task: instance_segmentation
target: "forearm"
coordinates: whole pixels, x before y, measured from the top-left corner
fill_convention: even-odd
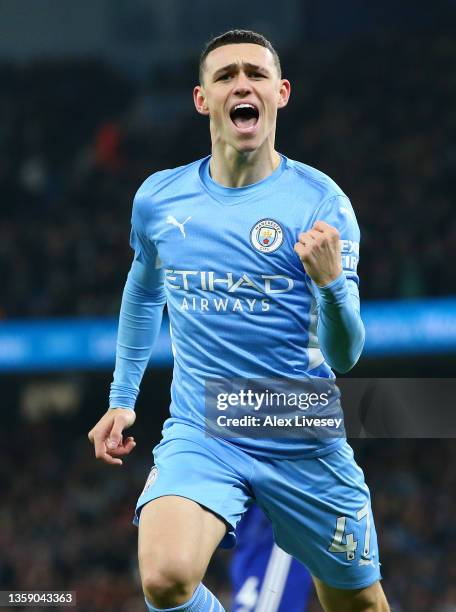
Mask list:
[[[142,283],[144,279],[140,265],[136,261],[129,274],[125,285],[120,312],[116,351],[116,362],[113,381],[111,385],[109,401],[110,407],[134,408],[139,389],[140,383],[149,360],[152,350],[160,329],[165,301],[164,291],[157,271],[155,280],[148,278],[147,287]]]
[[[365,335],[364,326],[360,316],[359,297],[357,286],[353,281],[348,281],[343,273],[338,278],[325,287],[317,287],[319,307],[319,313],[317,331],[320,348],[328,364],[337,371],[343,373],[351,369],[359,359],[363,348]]]

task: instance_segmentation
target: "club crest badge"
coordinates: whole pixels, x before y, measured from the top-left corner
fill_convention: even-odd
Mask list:
[[[155,466],[153,466],[149,474],[147,479],[142,493],[145,493],[154,483],[158,475],[158,468]]]
[[[280,225],[275,221],[271,219],[262,219],[253,226],[250,233],[250,240],[253,247],[258,251],[265,253],[271,253],[277,250],[281,245],[283,241],[283,231]]]

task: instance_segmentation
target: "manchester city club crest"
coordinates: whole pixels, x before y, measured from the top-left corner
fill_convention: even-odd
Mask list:
[[[250,238],[252,246],[257,250],[263,253],[271,253],[277,250],[281,245],[283,241],[283,231],[280,225],[275,221],[271,219],[262,219],[254,225],[250,233]]]

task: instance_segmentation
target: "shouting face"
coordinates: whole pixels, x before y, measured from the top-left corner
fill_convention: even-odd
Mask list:
[[[253,151],[265,145],[274,146],[277,110],[287,104],[290,92],[290,85],[288,81],[280,78],[279,72],[272,53],[266,48],[258,44],[243,43],[225,45],[215,49],[208,54],[204,62],[202,83],[194,89],[194,102],[199,113],[209,116],[212,146],[228,145],[239,152]]]

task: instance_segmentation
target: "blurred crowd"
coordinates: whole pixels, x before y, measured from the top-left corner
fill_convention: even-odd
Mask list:
[[[136,546],[137,530],[131,523],[134,507],[151,465],[148,443],[141,442],[121,468],[107,466],[95,459],[80,422],[75,417],[56,417],[43,423],[26,424],[0,432],[2,455],[0,478],[3,484],[0,511],[0,590],[76,590],[78,612],[143,612],[145,608],[137,569]],[[455,500],[456,482],[456,455],[454,441],[420,440],[370,440],[356,442],[355,453],[371,489],[378,533],[385,589],[395,612],[456,612]],[[230,610],[230,586],[227,581],[229,557],[226,553],[217,553],[210,567],[206,581]],[[314,601],[311,611],[321,610]]]
[[[0,235],[0,318],[116,314],[119,306],[122,288],[132,258],[128,243],[132,197],[142,180],[156,170],[187,163],[208,153],[210,144],[206,120],[195,113],[190,94],[198,71],[195,63],[165,66],[139,78],[121,73],[95,60],[50,61],[24,65],[0,65]],[[451,34],[384,34],[380,36],[296,49],[281,58],[285,75],[292,80],[293,91],[289,107],[279,113],[277,148],[290,157],[318,167],[337,181],[351,198],[360,223],[362,235],[360,272],[362,299],[447,295],[454,291],[455,273],[450,263],[455,254],[456,222],[451,200],[456,178],[456,39]]]
[[[151,466],[151,448],[145,444],[127,460],[120,470],[96,460],[86,435],[75,435],[76,421],[69,417],[21,427],[0,434],[5,460],[0,463],[0,480],[4,484],[0,508],[0,544],[4,552],[0,559],[0,590],[25,590],[76,591],[77,612],[144,612],[145,608],[137,566],[137,529],[132,524],[135,505]],[[217,559],[212,565],[208,583],[226,599],[229,587],[224,576],[225,566]]]
[[[456,557],[454,550],[456,527],[452,517],[456,508],[456,447],[453,440],[414,439],[399,439],[352,443],[355,447],[359,446],[356,456],[366,475],[366,479],[371,491],[374,516],[378,533],[384,585],[393,612],[456,612]]]

